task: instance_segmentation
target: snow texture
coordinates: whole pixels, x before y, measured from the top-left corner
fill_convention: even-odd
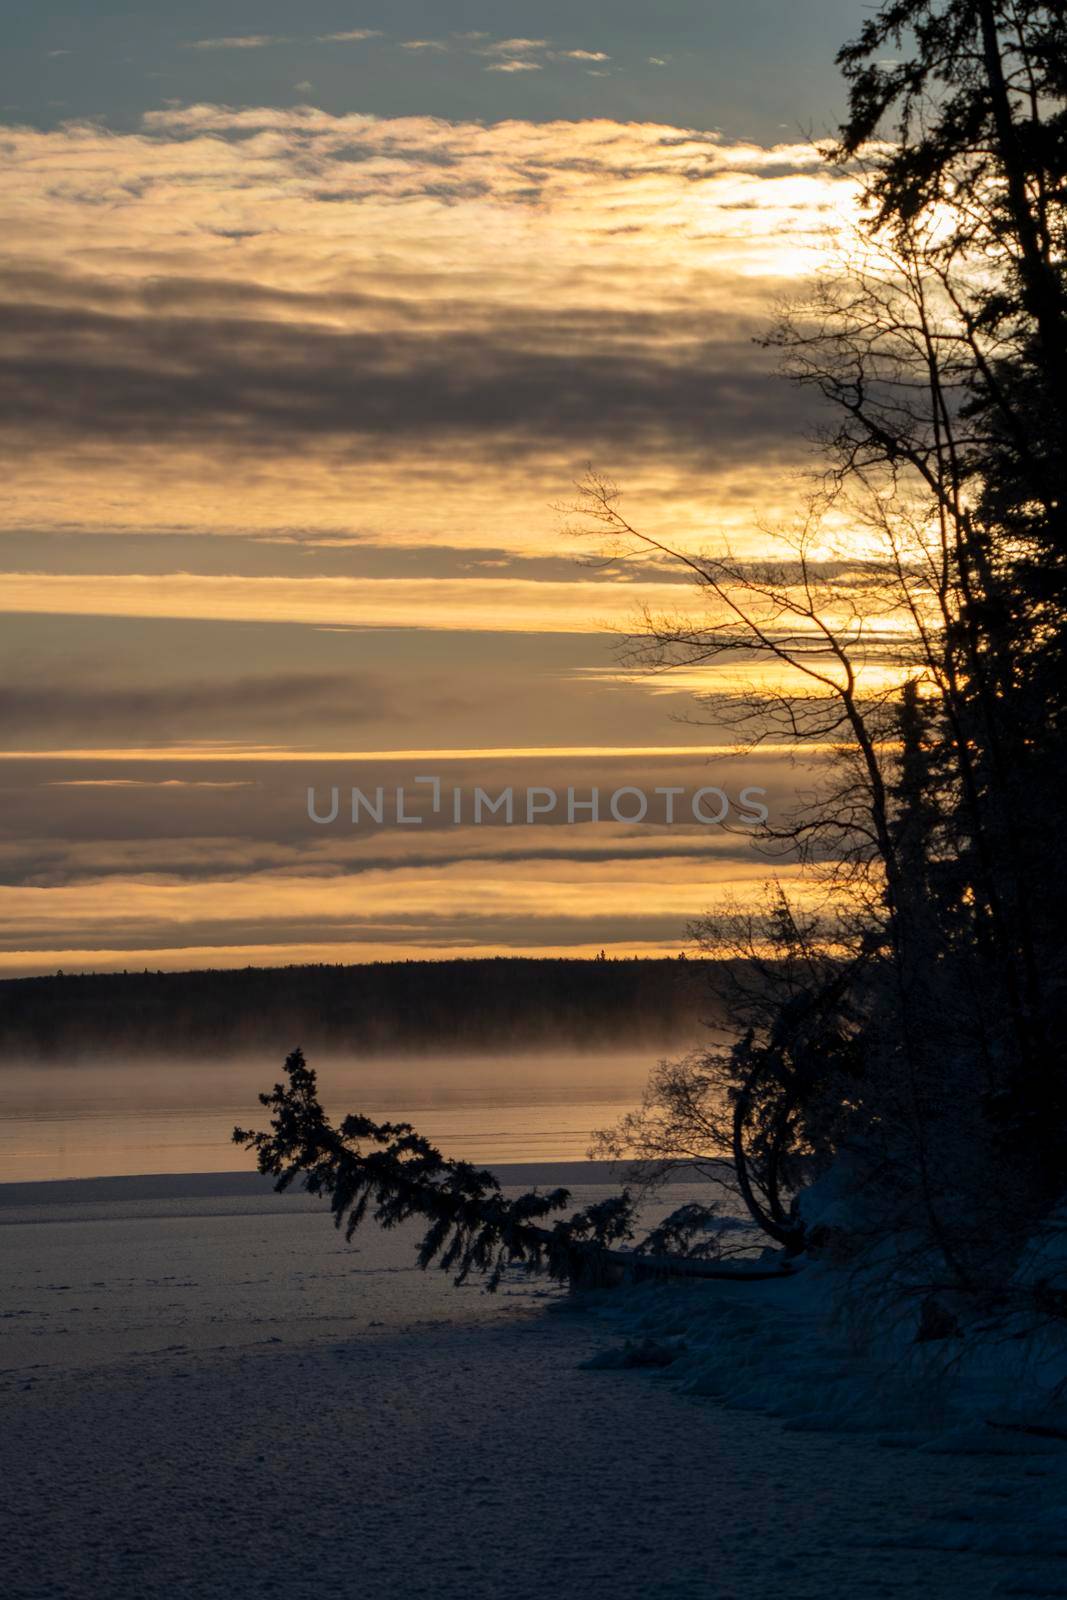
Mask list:
[[[1067,1445],[986,1427],[975,1439],[917,1425],[926,1398],[912,1394],[885,1449],[877,1432],[815,1431],[869,1422],[853,1402],[869,1374],[841,1331],[826,1327],[815,1282],[638,1289],[583,1303],[519,1280],[492,1297],[411,1267],[411,1236],[371,1233],[347,1250],[312,1200],[269,1195],[251,1180],[177,1178],[115,1193],[69,1185],[0,1192],[0,1241],[6,1261],[0,1334],[3,1593],[6,1600],[231,1600],[234,1595],[432,1600],[821,1600],[825,1597],[1067,1595],[1067,1526],[1058,1511]],[[587,1365],[627,1341],[667,1349],[670,1361]],[[575,1190],[581,1205],[604,1195],[593,1185]]]

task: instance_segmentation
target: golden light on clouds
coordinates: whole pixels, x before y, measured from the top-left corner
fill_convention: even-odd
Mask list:
[[[771,488],[765,466],[801,459],[795,406],[751,344],[776,296],[819,263],[855,201],[852,184],[822,167],[815,148],[793,143],[770,150],[665,126],[603,122],[455,124],[433,120],[197,106],[149,114],[143,132],[122,134],[83,124],[55,132],[8,130],[1,207],[7,300],[23,312],[14,338],[23,362],[48,356],[53,388],[48,405],[33,403],[8,485],[13,518],[28,526],[374,533],[392,539],[542,548],[558,536],[549,508],[591,455],[609,467],[626,457],[627,479],[659,526],[752,538],[754,515],[792,508],[797,492],[786,471]],[[95,404],[59,406],[55,390],[71,385]]]
[[[228,577],[218,578],[176,573],[161,583],[157,577],[130,574],[74,577],[33,574],[4,575],[4,606],[9,612],[301,623],[365,628],[467,630],[598,633],[620,623],[643,605],[699,612],[699,599],[677,585],[648,583],[560,582],[473,577],[462,579],[299,579]]]
[[[487,862],[362,872],[357,878],[273,874],[211,883],[168,882],[164,874],[108,881],[106,896],[95,882],[57,888],[0,889],[0,971],[69,964],[80,950],[82,963],[102,967],[184,964],[163,959],[168,950],[197,948],[211,965],[240,964],[244,951],[256,951],[252,959],[280,959],[277,948],[302,952],[293,959],[389,959],[455,953],[591,954],[605,944],[626,954],[674,953],[686,946],[684,923],[706,911],[710,898],[725,893],[743,900],[756,898],[766,872],[734,861],[714,862],[695,875],[691,858],[672,862],[669,855],[657,861],[653,882],[641,882],[639,917],[635,920],[635,868],[625,860],[597,862],[594,875],[583,862]],[[26,927],[35,929],[36,952],[21,945]],[[663,930],[658,939],[641,930],[657,926]],[[355,948],[359,955],[325,954]],[[786,867],[781,875],[789,881],[796,871]]]
[[[691,743],[683,745],[616,746],[603,744],[466,748],[451,746],[431,748],[392,747],[385,749],[350,748],[329,750],[300,746],[287,748],[281,745],[241,746],[224,741],[207,741],[186,745],[56,748],[47,750],[49,758],[72,762],[125,761],[170,763],[291,761],[303,763],[389,760],[425,763],[435,761],[513,761],[600,758],[684,757],[690,759],[730,757],[736,754],[736,745]],[[47,780],[51,786],[84,786],[122,783],[141,786],[150,780],[116,779]],[[772,750],[789,755],[837,748],[831,745],[775,743]],[[4,750],[3,760],[41,761],[41,750]],[[243,787],[242,782],[226,780],[211,783],[214,788]],[[189,786],[189,780],[168,780],[175,785]]]
[[[766,526],[790,522],[804,494],[806,412],[755,341],[780,297],[817,270],[855,214],[856,188],[802,141],[765,148],[696,129],[603,120],[490,123],[195,105],[154,111],[129,133],[93,124],[5,129],[0,296],[5,466],[3,705],[11,837],[2,844],[12,881],[0,891],[0,969],[209,964],[507,951],[652,953],[681,947],[686,922],[727,891],[751,899],[771,868],[752,851],[658,833],[638,843],[617,840],[501,851],[498,841],[431,841],[416,864],[398,839],[326,850],[305,817],[300,761],[454,758],[553,767],[554,782],[589,760],[709,760],[731,749],[721,728],[678,735],[666,722],[693,691],[750,689],[762,672],[741,658],[664,681],[620,669],[614,647],[640,612],[705,617],[705,598],[653,567],[582,568],[590,547],[562,537],[559,511],[590,463],[621,478],[640,525],[690,549],[724,544],[745,557],[767,550]],[[894,620],[871,634],[870,683],[891,671]],[[266,758],[286,764],[284,783],[253,770]]]

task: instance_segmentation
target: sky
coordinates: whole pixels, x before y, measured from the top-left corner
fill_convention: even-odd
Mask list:
[[[625,637],[642,610],[695,614],[701,600],[667,563],[604,560],[597,540],[576,535],[567,509],[590,466],[618,481],[632,520],[679,547],[763,555],[803,506],[816,413],[755,341],[782,300],[802,290],[855,210],[851,180],[824,165],[815,144],[841,112],[832,53],[864,19],[859,3],[474,5],[42,4],[3,7],[0,426],[6,466],[0,574],[0,974],[498,953],[677,953],[691,919],[796,871],[754,850],[751,829],[680,819],[568,821],[565,798],[551,817],[472,823],[473,790],[662,788],[761,786],[777,815],[811,778],[791,749],[743,757],[694,693],[744,689],[745,668],[649,678],[626,661]],[[415,824],[351,826],[349,787],[389,794],[427,774],[463,792],[460,820],[421,799]],[[335,785],[344,799],[335,823],[308,818],[309,787],[323,810]]]

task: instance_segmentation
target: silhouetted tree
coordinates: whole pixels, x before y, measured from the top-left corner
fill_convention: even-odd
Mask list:
[[[647,1275],[685,1268],[697,1276],[736,1276],[726,1268],[714,1269],[703,1259],[710,1251],[695,1251],[677,1262],[656,1254],[657,1236],[627,1255],[612,1247],[634,1237],[635,1208],[628,1189],[563,1218],[572,1196],[564,1187],[507,1199],[493,1173],[462,1161],[450,1161],[407,1123],[377,1123],[359,1114],[348,1115],[335,1128],[318,1100],[316,1075],[298,1049],[285,1060],[286,1081],[259,1099],[272,1113],[270,1131],[234,1130],[233,1141],[256,1153],[258,1171],[274,1177],[281,1191],[299,1178],[308,1192],[328,1197],[335,1224],[350,1238],[368,1216],[385,1229],[419,1218],[428,1225],[416,1255],[421,1268],[436,1264],[463,1283],[472,1272],[484,1275],[488,1289],[495,1289],[507,1267],[516,1266],[574,1284],[600,1284],[624,1268]],[[771,1269],[755,1275],[766,1278],[780,1275]]]
[[[844,746],[819,793],[764,841],[794,850],[829,891],[830,915],[807,943],[818,954],[800,989],[754,1017],[745,994],[726,997],[741,1038],[732,1053],[709,1053],[655,1079],[644,1112],[616,1131],[618,1148],[651,1158],[707,1137],[710,1096],[729,1097],[735,1127],[712,1121],[711,1150],[721,1156],[731,1135],[736,1182],[771,1236],[796,1243],[796,1208],[775,1187],[795,1155],[816,1175],[847,1148],[857,1196],[854,1244],[887,1235],[922,1237],[956,1284],[982,1293],[1010,1276],[1010,1263],[1067,1188],[1067,1080],[1059,1044],[1067,1019],[1067,949],[1059,906],[1046,885],[1062,875],[1065,801],[1067,370],[1067,15],[1063,5],[966,0],[892,0],[839,56],[850,84],[850,115],[831,158],[857,168],[872,215],[839,268],[786,310],[769,337],[789,378],[822,394],[831,420],[819,437],[825,467],[807,521],[775,565],[682,550],[646,535],[622,513],[615,485],[594,476],[583,487],[584,522],[609,534],[608,549],[643,550],[684,570],[707,601],[703,617],[647,617],[631,658],[659,669],[755,658],[775,671],[776,685],[708,706],[754,744],[776,738]],[[733,935],[707,922],[702,934],[716,954]],[[789,1042],[797,1019],[819,1018],[819,1033]],[[797,1106],[821,1108],[803,1138]]]

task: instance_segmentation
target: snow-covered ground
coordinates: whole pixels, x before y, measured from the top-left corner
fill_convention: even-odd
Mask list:
[[[1040,1511],[1062,1499],[1064,1443],[988,1428],[976,1438],[947,1440],[941,1417],[924,1419],[881,1371],[883,1409],[901,1403],[900,1428],[844,1432],[858,1389],[842,1377],[860,1372],[846,1332],[827,1328],[796,1284],[631,1290],[581,1307],[536,1285],[509,1284],[494,1298],[411,1267],[410,1237],[370,1232],[347,1250],[313,1200],[275,1196],[244,1175],[0,1189],[0,1246],[5,1264],[0,1323],[1,1588],[6,1600],[209,1600],[254,1595],[453,1600],[742,1600],[1067,1594],[1067,1526]],[[687,1344],[678,1360],[658,1370],[589,1368],[589,1359],[643,1338]],[[581,1204],[606,1191],[591,1183],[574,1187]]]

